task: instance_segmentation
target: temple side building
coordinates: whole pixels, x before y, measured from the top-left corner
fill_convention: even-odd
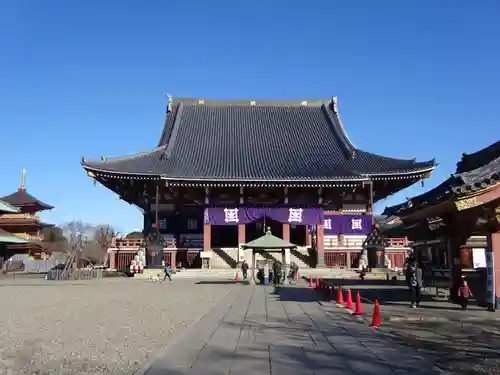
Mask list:
[[[144,210],[144,243],[148,267],[157,267],[164,261],[187,266],[234,266],[247,256],[240,245],[259,237],[270,227],[273,234],[302,247],[291,257],[302,265],[352,267],[373,224],[372,208],[374,203],[429,176],[436,165],[434,160],[420,162],[377,155],[355,147],[345,131],[339,114],[337,97],[329,100],[269,101],[249,100],[169,99],[165,122],[158,145],[152,150],[124,157],[104,158],[97,160],[82,159],[82,166],[90,177],[119,195],[125,201]],[[123,242],[116,245],[111,263],[123,263],[124,253],[130,252],[131,244]],[[403,239],[397,246],[402,260],[406,244]]]
[[[405,234],[413,241],[417,256],[431,261],[433,267],[447,269],[451,272],[450,285],[452,292],[451,296],[456,296],[456,290],[463,276],[467,276],[478,301],[483,302],[493,309],[497,308],[500,300],[500,230],[500,140],[473,154],[463,154],[454,174],[435,188],[421,195],[412,198],[401,204],[386,208],[384,214],[399,217],[402,222]]]

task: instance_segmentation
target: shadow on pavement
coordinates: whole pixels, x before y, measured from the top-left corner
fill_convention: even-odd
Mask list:
[[[249,285],[249,281],[239,280],[207,280],[203,281],[199,281],[194,284],[199,285],[229,285],[238,284],[245,285]]]
[[[471,325],[463,326],[451,323],[437,323],[415,324],[406,322],[399,327],[392,327],[387,335],[400,344],[412,347],[425,354],[436,354],[437,366],[456,375],[491,374],[500,374],[500,335],[487,332]]]
[[[299,302],[316,302],[320,294],[314,289],[305,287],[297,286],[278,286],[280,285],[274,287],[274,295],[278,296],[280,301]]]

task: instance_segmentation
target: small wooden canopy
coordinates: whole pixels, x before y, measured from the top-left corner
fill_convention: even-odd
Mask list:
[[[281,251],[285,249],[290,249],[295,248],[298,246],[273,235],[272,234],[268,226],[266,233],[262,236],[252,241],[242,245],[242,249],[248,249],[270,251]]]

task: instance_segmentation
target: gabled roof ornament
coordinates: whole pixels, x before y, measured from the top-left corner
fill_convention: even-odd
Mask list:
[[[172,110],[173,100],[171,95],[170,94],[166,94],[167,100],[167,112],[171,112]]]
[[[338,96],[333,96],[335,97],[332,97],[331,101],[332,107],[335,113],[339,112],[338,111]]]

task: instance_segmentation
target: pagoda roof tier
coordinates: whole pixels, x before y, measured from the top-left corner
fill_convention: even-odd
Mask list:
[[[0,214],[9,213],[18,213],[19,211],[19,209],[18,208],[11,205],[4,201],[0,200]]]
[[[355,147],[344,130],[337,108],[337,98],[329,100],[285,101],[255,101],[247,100],[235,101],[196,99],[176,99],[169,102],[164,128],[157,149],[129,156],[96,160],[81,159],[83,166],[90,175],[109,178],[160,179],[198,183],[224,181],[245,183],[258,182],[274,183],[352,181],[365,181],[377,179],[417,179],[428,175],[436,166],[435,160],[423,162],[385,157],[361,150]]]
[[[21,188],[17,191],[9,195],[0,198],[0,200],[4,201],[13,206],[21,209],[21,211],[29,210],[30,211],[36,212],[53,209],[54,207],[41,201],[30,195],[25,189]]]
[[[27,240],[20,237],[14,235],[0,228],[0,243],[19,244],[27,244],[28,242]]]
[[[500,141],[499,141],[471,155],[463,154],[461,160],[457,164],[456,172],[435,188],[421,195],[412,198],[403,203],[388,207],[384,211],[385,215],[405,217],[426,207],[438,204],[453,199],[459,199],[479,194],[483,192],[487,191],[500,185]]]

